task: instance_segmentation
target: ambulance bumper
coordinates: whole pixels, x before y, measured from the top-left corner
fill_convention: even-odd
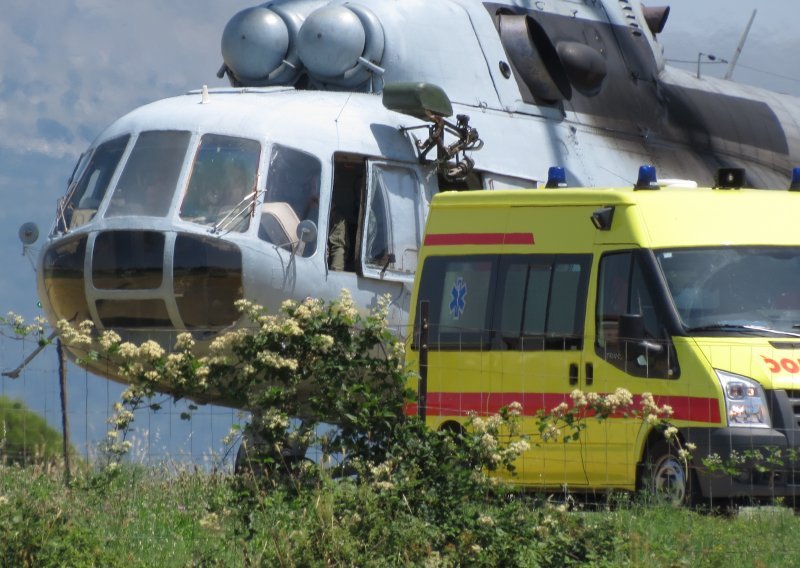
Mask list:
[[[779,430],[771,428],[747,428],[735,427],[714,429],[702,428],[689,428],[680,430],[686,442],[696,445],[692,453],[692,465],[697,474],[696,478],[701,496],[706,499],[747,497],[758,499],[773,497],[800,497],[800,447],[797,443],[800,439],[796,431]]]

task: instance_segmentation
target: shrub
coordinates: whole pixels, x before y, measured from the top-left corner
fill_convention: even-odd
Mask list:
[[[30,465],[56,462],[63,459],[63,438],[61,433],[51,428],[43,418],[26,407],[24,403],[0,396],[0,459],[6,464]]]

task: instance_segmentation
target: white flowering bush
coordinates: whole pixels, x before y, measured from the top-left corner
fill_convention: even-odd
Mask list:
[[[301,302],[285,301],[278,314],[271,314],[258,305],[243,299],[236,304],[246,320],[242,326],[217,337],[201,351],[191,333],[181,333],[169,352],[153,340],[137,345],[125,341],[113,330],[95,331],[90,321],[74,325],[64,321],[58,323],[60,338],[75,352],[84,354],[78,362],[104,360],[115,366],[117,373],[130,384],[109,420],[110,430],[104,446],[111,463],[118,462],[130,447],[126,437],[133,425],[135,411],[145,406],[158,409],[152,398],[159,391],[166,390],[176,397],[204,400],[212,393],[225,392],[227,399],[252,412],[246,438],[249,462],[279,467],[288,447],[317,444],[327,456],[334,453],[372,462],[383,459],[391,432],[402,415],[405,393],[406,375],[402,365],[402,346],[387,327],[388,298],[381,299],[367,315],[360,314],[346,290],[337,300],[328,303],[309,298]],[[337,425],[323,436],[315,435],[320,422]]]
[[[268,313],[264,308],[245,299],[237,302],[244,324],[217,337],[201,351],[192,333],[180,333],[169,351],[152,340],[138,345],[125,341],[114,330],[96,331],[90,322],[57,324],[60,337],[74,352],[85,353],[79,361],[106,360],[129,384],[109,419],[109,432],[103,446],[110,467],[119,462],[131,448],[128,437],[138,408],[159,409],[152,397],[166,385],[173,396],[206,400],[210,393],[225,392],[228,399],[253,413],[245,435],[246,463],[271,472],[314,473],[301,459],[305,448],[313,445],[321,450],[322,464],[339,463],[341,472],[354,472],[384,491],[408,492],[409,488],[444,484],[453,495],[491,490],[492,480],[486,475],[498,471],[514,472],[515,461],[534,444],[577,441],[589,420],[604,420],[614,415],[639,418],[648,425],[662,430],[667,440],[680,446],[677,429],[670,425],[671,407],[657,405],[651,395],[645,392],[636,408],[631,393],[620,388],[611,393],[572,391],[567,402],[536,414],[538,436],[522,437],[518,434],[523,408],[515,402],[493,416],[470,416],[460,431],[431,432],[416,419],[405,420],[403,414],[408,376],[402,365],[402,345],[387,327],[388,298],[382,299],[369,314],[361,315],[346,290],[337,300],[328,303],[310,298],[301,302],[285,301],[278,314]],[[28,328],[20,318],[9,315],[8,322],[21,333],[44,333],[41,321]],[[680,456],[688,461],[690,447],[680,447]],[[336,425],[319,434],[321,422]]]

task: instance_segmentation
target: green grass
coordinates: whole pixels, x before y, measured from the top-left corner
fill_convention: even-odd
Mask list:
[[[0,467],[0,566],[466,566],[680,566],[767,567],[800,565],[799,520],[789,508],[746,509],[729,516],[641,504],[636,499],[608,509],[563,511],[558,506],[531,499],[511,499],[504,505],[481,503],[480,499],[462,502],[436,525],[404,505],[404,496],[369,486],[329,482],[298,493],[283,491],[254,492],[238,477],[125,466],[115,473],[82,472],[68,489],[64,486],[62,473],[53,468]]]

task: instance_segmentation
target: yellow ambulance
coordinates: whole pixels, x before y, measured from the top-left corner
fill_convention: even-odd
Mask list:
[[[639,401],[643,393],[653,393],[658,405],[669,405],[682,444],[696,446],[688,463],[680,459],[659,430],[642,421],[616,414],[604,422],[587,417],[578,441],[536,443],[519,458],[513,482],[532,487],[591,491],[651,487],[664,490],[677,502],[699,497],[793,497],[800,487],[800,477],[790,459],[800,445],[800,192],[738,189],[741,172],[723,172],[721,178],[729,181],[719,188],[663,187],[651,181],[620,189],[571,188],[446,192],[432,199],[414,290],[406,361],[421,379],[418,411],[432,429],[463,427],[471,413],[488,416],[514,401],[523,404],[523,433],[538,439],[535,414],[568,403],[574,389],[602,394],[625,388]],[[716,454],[725,464],[755,448],[772,457],[758,463],[743,459],[734,474],[708,470],[702,458]]]

